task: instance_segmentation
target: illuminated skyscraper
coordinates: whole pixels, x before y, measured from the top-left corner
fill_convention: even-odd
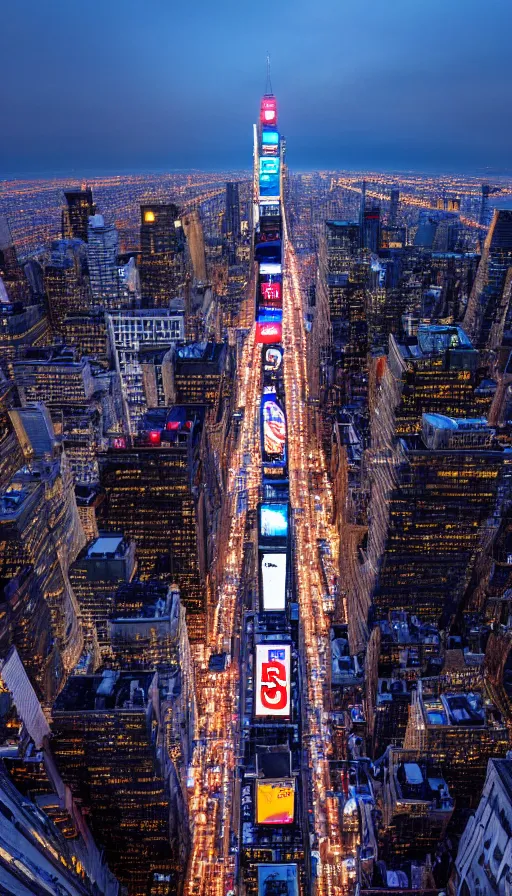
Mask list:
[[[112,871],[128,889],[129,896],[146,896],[155,873],[174,877],[180,865],[178,850],[173,851],[171,844],[172,826],[177,820],[167,779],[170,763],[163,753],[158,757],[160,706],[157,674],[153,672],[116,672],[108,669],[101,675],[79,675],[71,677],[53,707],[54,736],[52,747],[59,770],[64,780],[90,810],[90,823],[97,842],[104,846],[107,860]],[[170,879],[166,891],[171,892]]]
[[[505,478],[507,453],[494,441],[494,431],[482,420],[455,419],[436,414],[423,414],[422,437],[414,436],[402,440],[395,485],[389,497],[389,527],[374,594],[374,604],[379,617],[386,616],[390,610],[412,610],[420,620],[439,624],[448,629],[459,610],[469,583],[479,543],[485,528],[500,509],[500,495],[508,483]]]
[[[88,221],[88,239],[87,254],[92,300],[93,304],[102,306],[106,308],[115,308],[118,304],[118,265],[119,241],[116,227],[112,224],[105,224],[103,216],[97,214],[90,217]]]
[[[191,640],[199,640],[205,636],[205,596],[199,570],[199,553],[202,548],[197,532],[195,502],[193,490],[196,475],[199,426],[196,416],[187,416],[185,408],[170,412],[165,409],[149,412],[141,422],[141,431],[132,448],[112,448],[100,455],[100,476],[107,497],[101,508],[101,515],[106,528],[121,532],[136,544],[139,577],[144,580],[157,577],[168,583],[176,582],[180,589],[182,601],[187,610],[187,623]]]
[[[512,210],[495,210],[492,222],[486,238],[482,255],[464,320],[464,327],[478,348],[487,350],[497,347],[508,313],[508,302],[504,304],[503,299],[507,273],[512,264]]]
[[[79,239],[64,239],[52,241],[50,261],[44,268],[44,280],[48,303],[50,319],[54,331],[61,333],[64,317],[71,312],[90,310],[91,300],[89,281],[87,275],[87,258],[86,245]]]
[[[79,239],[87,243],[88,235],[88,225],[89,217],[95,214],[95,207],[92,196],[92,190],[88,188],[77,190],[73,190],[65,191],[65,205],[62,211],[62,233],[64,238],[73,239]]]
[[[77,511],[71,475],[64,456],[45,460],[33,460],[30,469],[22,468],[12,479],[0,498],[0,579],[10,583],[9,599],[15,608],[16,600],[23,602],[24,610],[17,621],[20,649],[26,656],[31,646],[35,653],[30,660],[30,671],[36,675],[35,685],[44,700],[50,702],[79,657],[82,647],[82,635],[76,601],[67,577],[68,567],[82,546],[84,538]],[[32,601],[34,617],[23,618]],[[40,600],[41,594],[45,605],[35,612]],[[18,609],[14,614],[14,623],[19,613]]]
[[[140,275],[143,304],[147,307],[168,307],[170,301],[180,294],[184,280],[184,236],[177,205],[171,203],[155,203],[150,205],[146,204],[141,206],[141,223],[140,238],[141,252]]]

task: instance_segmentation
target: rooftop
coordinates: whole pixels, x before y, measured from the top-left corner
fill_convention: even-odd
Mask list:
[[[135,581],[121,585],[117,590],[115,600],[115,609],[112,615],[112,619],[155,619],[169,616],[171,612],[171,596],[167,585],[159,581],[152,581],[146,582]]]
[[[119,672],[112,670],[105,670],[102,675],[72,675],[57,699],[53,708],[54,713],[81,712],[99,711],[104,712],[114,710],[120,711],[124,710],[145,712],[149,697],[149,693],[155,672]]]
[[[475,351],[469,338],[461,327],[454,325],[420,325],[416,336],[407,338],[398,345],[403,358],[419,358],[431,355],[444,354],[447,350],[463,351]]]
[[[124,554],[125,551],[120,551],[120,548],[123,543],[123,536],[119,534],[113,534],[104,533],[88,546],[86,555],[88,559],[98,559],[116,556],[116,554]]]

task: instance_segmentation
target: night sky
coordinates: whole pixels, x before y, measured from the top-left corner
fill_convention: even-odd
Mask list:
[[[265,60],[267,49],[272,57],[272,84],[279,101],[281,130],[288,138],[288,162],[295,170],[328,167],[453,171],[512,170],[512,70],[510,64],[512,0],[279,0],[255,3],[243,0],[103,0],[5,0],[0,11],[0,176],[58,173],[95,174],[149,170],[248,168],[251,163],[252,125],[265,84]]]

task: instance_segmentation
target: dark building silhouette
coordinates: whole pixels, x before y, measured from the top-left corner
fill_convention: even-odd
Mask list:
[[[400,195],[398,187],[396,187],[391,189],[390,196],[390,203],[388,217],[388,224],[391,226],[395,226],[397,222],[398,211],[399,205],[399,199]]]
[[[88,188],[77,190],[73,190],[65,191],[65,204],[62,211],[62,234],[64,238],[73,239],[79,239],[87,243],[89,217],[95,214],[95,204],[93,203],[92,190]]]
[[[236,260],[236,249],[237,243],[240,238],[241,230],[240,214],[239,185],[235,182],[227,182],[226,187],[226,236],[228,244],[229,260],[233,264]]]
[[[89,218],[94,214],[96,207],[92,200],[92,191],[89,186],[81,190],[64,190],[64,196],[66,203],[62,210],[62,236],[66,239],[78,239],[85,243],[87,242],[87,232],[89,225]]]

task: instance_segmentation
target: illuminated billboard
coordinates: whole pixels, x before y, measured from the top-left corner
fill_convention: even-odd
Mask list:
[[[290,713],[290,644],[272,644],[256,644],[256,675],[255,716],[289,717]]]
[[[271,374],[276,373],[281,369],[283,358],[283,348],[279,345],[273,345],[263,350],[263,362],[264,372]]]
[[[260,295],[262,303],[268,306],[278,307],[282,307],[282,297],[281,282],[266,281],[264,282],[260,282]]]
[[[286,538],[288,533],[288,504],[284,503],[264,503],[260,505],[260,536],[267,538]]]
[[[274,277],[282,274],[282,267],[280,263],[274,263],[264,262],[259,265],[259,272],[260,276],[272,276]]]
[[[279,201],[273,203],[264,203],[260,204],[259,208],[259,212],[260,218],[272,217],[276,217],[280,215],[280,210]]]
[[[264,864],[258,864],[258,896],[294,896],[298,896],[298,877],[296,864],[281,864],[268,863]]]
[[[275,323],[263,322],[261,323],[257,323],[256,328],[256,339],[259,344],[271,344],[282,340],[282,323]]]
[[[275,126],[277,123],[277,102],[275,97],[271,95],[267,95],[262,98],[260,106],[260,122],[262,125]]]
[[[262,146],[278,146],[279,142],[279,133],[275,130],[266,128],[262,130]]]
[[[285,779],[277,781],[264,780],[256,780],[256,824],[280,825],[293,824],[295,803],[295,783],[293,779]]]
[[[270,612],[275,611],[284,611],[286,606],[286,552],[261,552],[261,559],[262,606],[264,611]]]
[[[261,323],[266,322],[282,322],[282,309],[278,308],[261,305],[258,305],[258,312],[257,321]]]
[[[279,158],[260,158],[259,183],[260,196],[267,197],[267,196],[274,197],[279,196]]]
[[[276,462],[284,462],[286,455],[286,421],[284,411],[279,401],[275,392],[270,392],[262,396],[261,407],[262,449],[263,462],[267,463]]]

